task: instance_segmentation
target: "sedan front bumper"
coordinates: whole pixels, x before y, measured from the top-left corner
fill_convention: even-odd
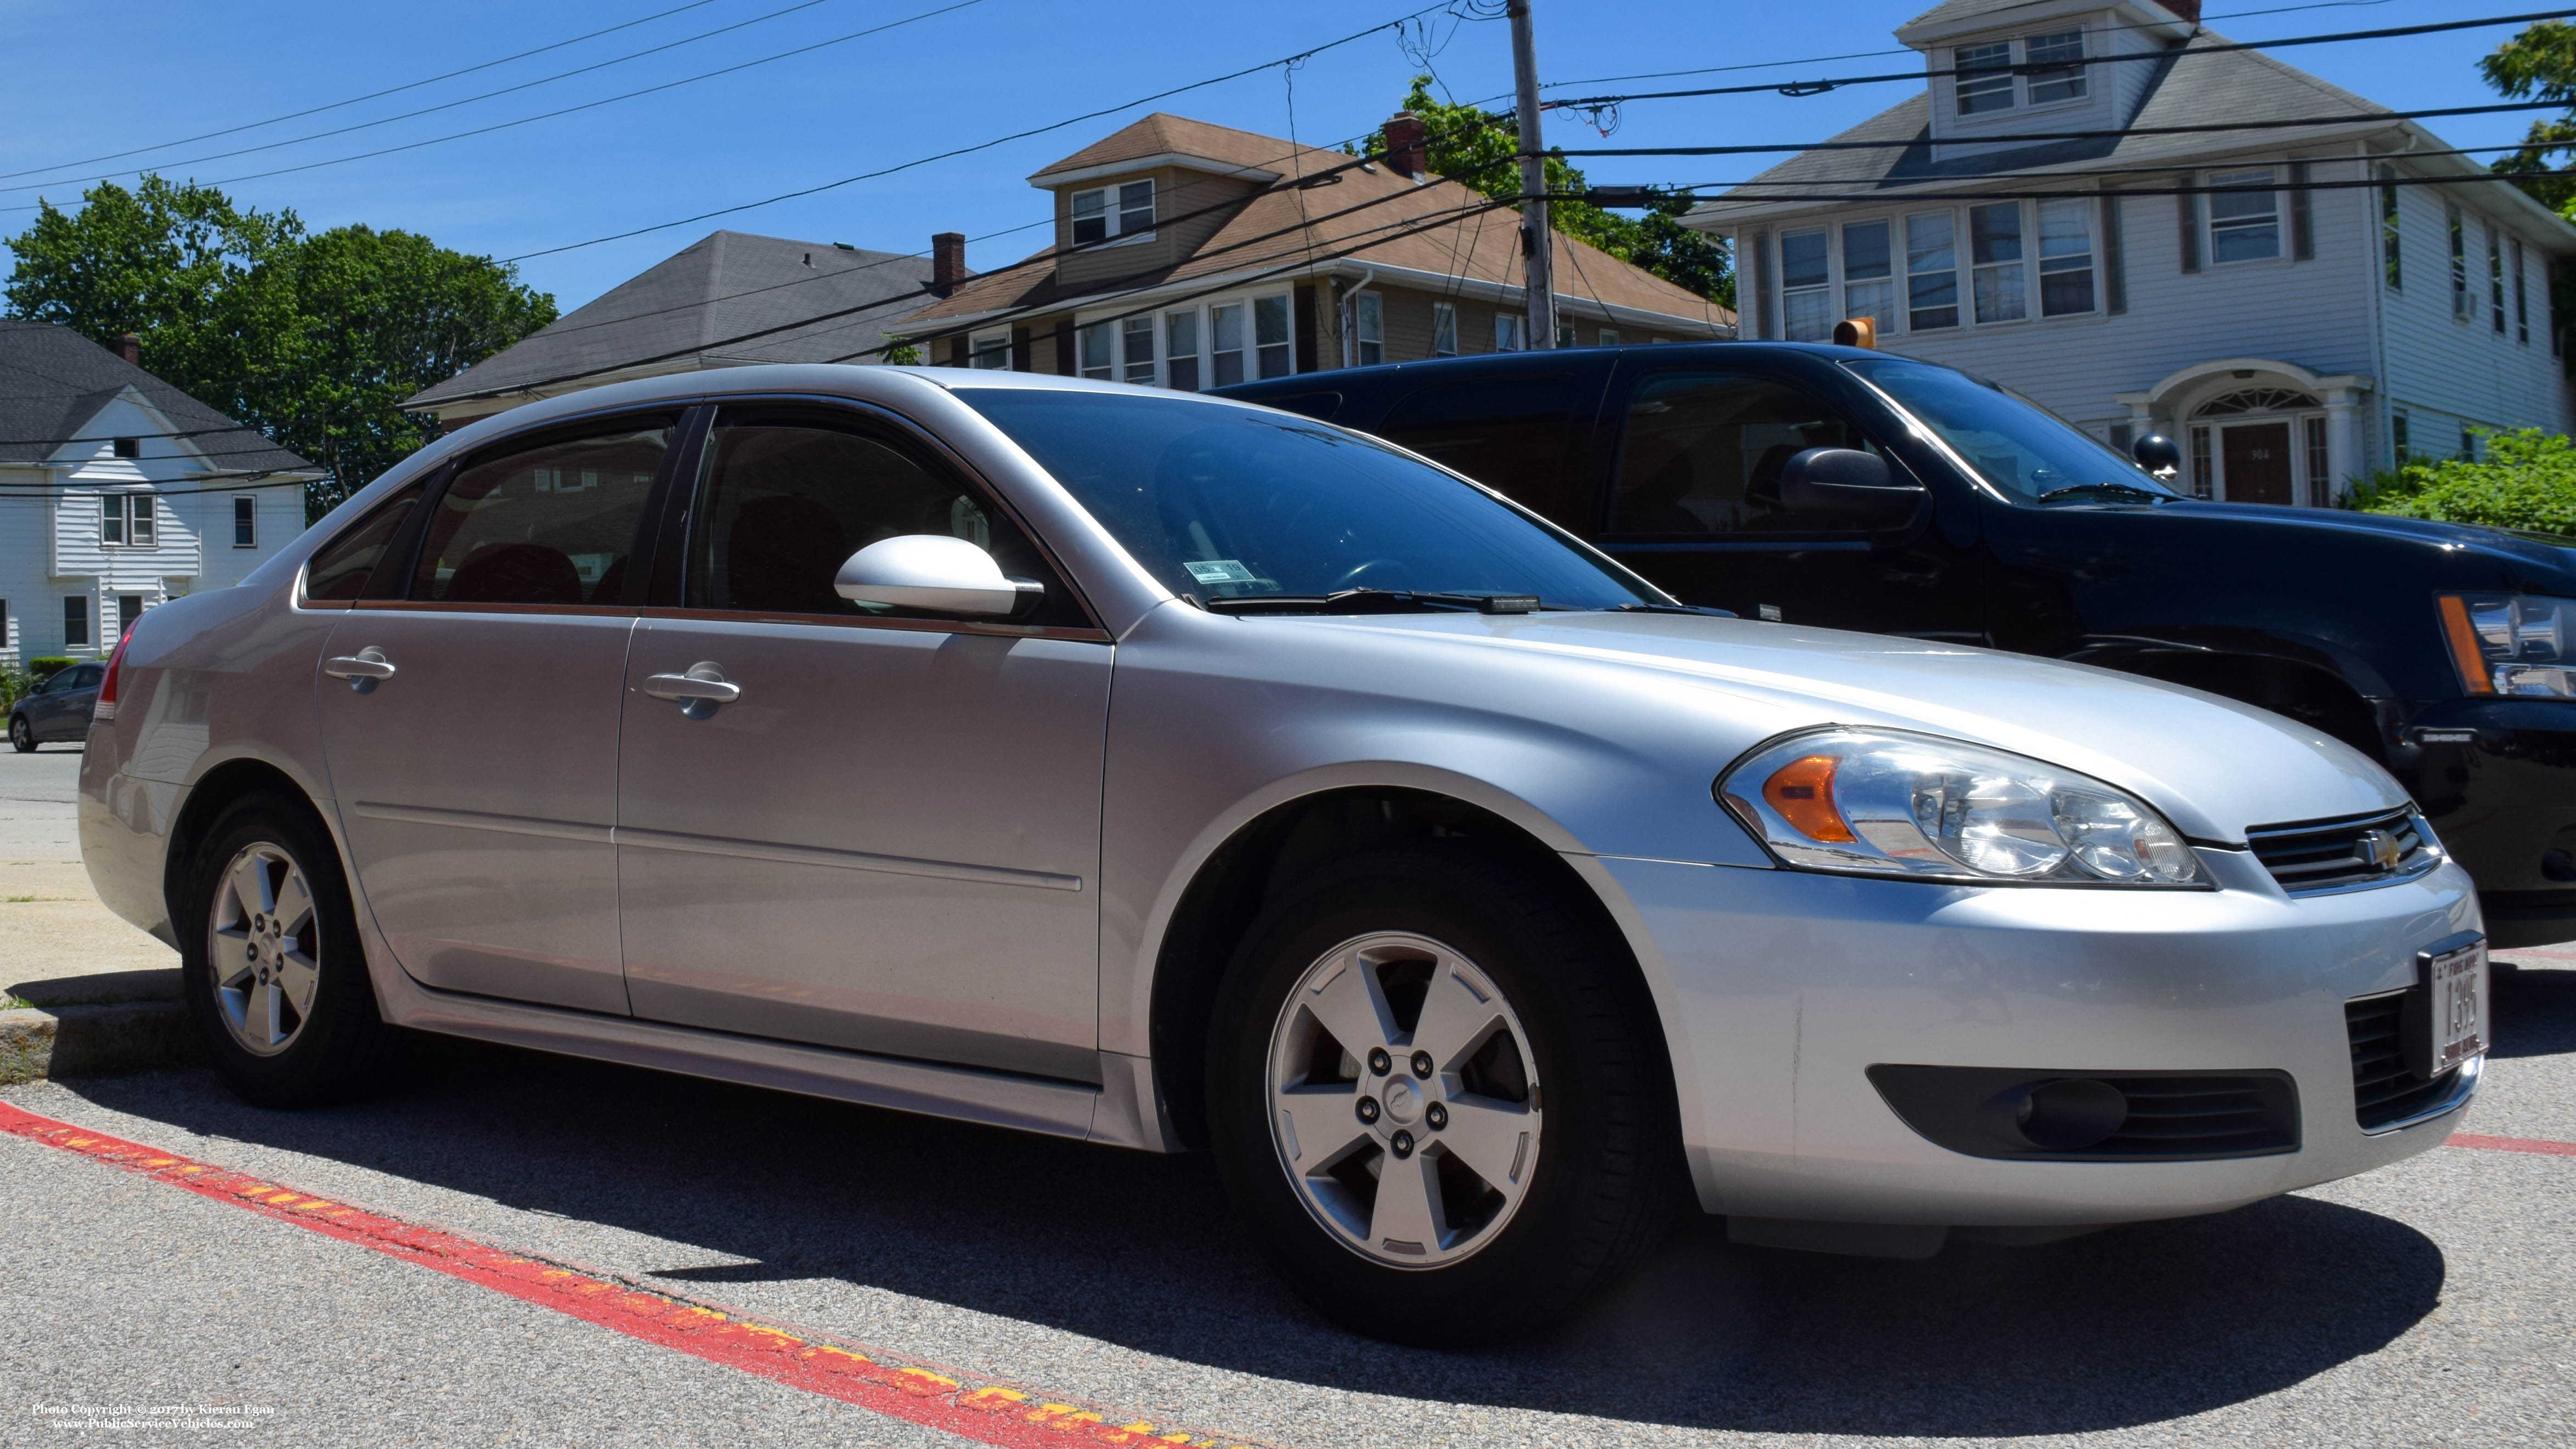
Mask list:
[[[2365,1131],[2357,1119],[2346,1001],[2413,985],[2419,949],[2481,925],[2469,876],[2452,862],[2400,885],[2291,900],[2247,852],[2203,850],[2218,890],[1975,887],[1617,858],[1598,860],[1622,892],[1672,1040],[1689,1154],[1703,1205],[1710,1213],[1833,1222],[2043,1227],[2103,1224],[2217,1211],[2374,1168],[2439,1144],[2476,1085],[2465,1070],[2415,1124]],[[2297,1146],[2263,1155],[2188,1161],[1994,1160],[1939,1147],[1901,1120],[1868,1077],[1871,1066],[1888,1063],[2108,1076],[2155,1072],[2286,1073],[2297,1087]]]
[[[2409,717],[2388,763],[2423,809],[2446,850],[2477,883],[2492,945],[2502,949],[2576,939],[2576,703],[2543,699],[2461,699],[2428,704]]]

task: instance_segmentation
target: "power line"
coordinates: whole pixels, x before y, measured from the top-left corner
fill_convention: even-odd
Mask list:
[[[373,100],[521,60],[715,3],[715,0],[690,0],[683,4],[636,19],[571,38],[427,78],[257,121],[114,153],[10,173],[0,173],[0,180],[11,180],[40,171],[67,170],[252,130]]]
[[[982,3],[986,0],[955,0],[949,4],[795,49],[683,77],[671,81],[530,116],[366,152],[218,179],[206,185],[223,186],[381,157],[519,127],[665,91],[899,28]],[[22,212],[39,208],[23,205],[0,208],[0,212]],[[23,186],[6,189],[21,191],[35,188]]]

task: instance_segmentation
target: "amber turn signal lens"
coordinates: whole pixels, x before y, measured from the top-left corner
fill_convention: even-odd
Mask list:
[[[1827,755],[1810,755],[1794,760],[1773,773],[1763,784],[1763,797],[1786,822],[1811,840],[1824,843],[1854,843],[1856,838],[1833,801],[1833,784],[1838,758]]]
[[[2465,691],[2472,695],[2488,695],[2494,692],[2480,638],[2471,621],[2466,601],[2457,595],[2442,595],[2437,598],[2446,638]]]

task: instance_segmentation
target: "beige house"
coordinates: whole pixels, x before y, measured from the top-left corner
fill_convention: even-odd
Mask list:
[[[1388,124],[1392,154],[1375,162],[1157,112],[1039,171],[1029,182],[1052,196],[1054,243],[1012,267],[957,280],[942,299],[887,331],[918,342],[931,363],[1077,375],[1194,390],[1293,373],[1522,348],[1525,300],[1516,213],[1466,186],[1425,172],[1420,121],[1404,114]],[[1560,346],[1732,337],[1734,313],[1560,233],[1556,253]]]

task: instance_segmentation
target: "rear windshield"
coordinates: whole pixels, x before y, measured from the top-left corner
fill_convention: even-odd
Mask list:
[[[1206,399],[961,385],[956,392],[1046,468],[1139,562],[1171,590],[1208,599],[1326,595],[1353,588],[1427,593],[1536,595],[1548,607],[1597,609],[1664,600],[1661,594],[1559,531],[1480,490],[1363,436],[1328,425]]]
[[[2100,484],[2177,497],[2129,460],[2047,412],[1954,370],[1903,359],[1882,357],[1848,360],[1842,364],[1887,394],[1942,440],[1994,488],[2023,501],[2036,501],[2065,490]]]

